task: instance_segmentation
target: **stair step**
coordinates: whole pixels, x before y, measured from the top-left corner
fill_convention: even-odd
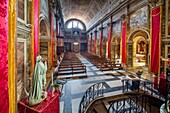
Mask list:
[[[94,107],[95,111],[97,111],[97,113],[107,113],[107,110],[104,104],[102,102],[100,105],[99,103],[96,107],[95,105],[95,109]]]

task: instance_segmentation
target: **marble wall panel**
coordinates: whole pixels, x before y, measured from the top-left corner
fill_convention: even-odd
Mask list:
[[[26,67],[25,66],[25,48],[26,50],[25,45],[25,43],[23,42],[17,42],[17,67],[18,65],[17,72],[17,101],[19,101],[25,97],[26,95],[24,91],[24,77],[26,73],[25,72]]]

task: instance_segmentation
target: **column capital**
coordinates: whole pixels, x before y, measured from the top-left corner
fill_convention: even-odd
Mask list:
[[[121,20],[125,21],[127,19],[127,15],[125,14],[124,14],[121,16]]]
[[[100,27],[99,29],[100,31],[104,29],[104,27]]]
[[[110,27],[111,25],[110,21],[108,24],[107,22],[107,26]]]

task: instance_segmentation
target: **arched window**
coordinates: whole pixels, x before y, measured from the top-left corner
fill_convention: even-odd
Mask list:
[[[84,23],[79,20],[75,19],[70,19],[72,20],[68,20],[66,23],[66,28],[70,29],[73,28],[77,28],[81,30],[86,30]]]

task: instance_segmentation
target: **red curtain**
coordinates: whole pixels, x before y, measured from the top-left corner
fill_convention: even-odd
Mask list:
[[[54,65],[54,13],[52,9],[51,14],[51,37],[52,51],[52,68]]]
[[[38,39],[39,41],[39,1],[38,0],[34,0],[34,61],[36,61],[36,57],[38,54],[38,50],[39,44]]]
[[[151,56],[150,61],[150,72],[159,73],[159,69],[160,57],[160,40],[161,36],[160,38],[161,28],[161,7],[158,7],[151,10],[151,12],[152,17],[151,18],[151,54],[150,58]]]
[[[103,34],[101,29],[100,34],[100,56],[102,56],[102,36]]]
[[[97,33],[95,31],[94,38],[94,53],[96,56],[96,43]]]
[[[128,22],[124,21],[122,23],[122,64],[126,64],[126,27],[127,23]]]
[[[108,30],[108,58],[111,59],[111,27],[109,27]]]
[[[1,64],[0,69],[0,97],[1,97],[0,100],[0,113],[8,113],[9,106],[8,89],[8,0],[6,0],[3,2],[4,1],[0,2],[1,15],[0,13],[0,66]]]

